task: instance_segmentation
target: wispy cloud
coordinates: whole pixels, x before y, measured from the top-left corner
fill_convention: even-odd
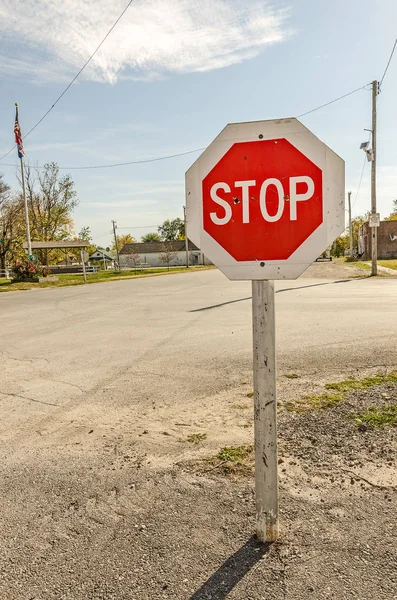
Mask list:
[[[83,74],[86,79],[115,83],[120,77],[152,80],[170,73],[200,72],[225,67],[256,56],[268,45],[280,42],[288,36],[287,23],[288,11],[274,8],[262,0],[165,0],[136,0],[131,6]],[[4,56],[0,69],[5,73],[29,73],[39,80],[55,79],[62,82],[65,77],[76,72],[90,55],[126,5],[126,0],[62,0],[0,0],[0,34],[5,43],[2,52]]]

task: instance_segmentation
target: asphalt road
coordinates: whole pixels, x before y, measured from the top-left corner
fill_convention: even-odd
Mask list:
[[[3,418],[0,427],[0,436],[20,439],[21,432],[34,427],[45,417],[63,419],[70,413],[94,405],[117,418],[123,411],[142,406],[153,396],[168,405],[180,406],[185,411],[200,398],[205,398],[251,379],[251,291],[249,282],[229,282],[219,271],[209,271],[91,285],[9,293],[0,296],[0,326],[2,331],[0,393]],[[351,279],[335,281],[306,278],[278,284],[276,301],[278,373],[281,379],[286,372],[297,372],[316,381],[334,375],[351,374],[355,369],[395,366],[397,362],[397,279]]]
[[[232,484],[214,484],[166,469],[185,459],[214,455],[222,445],[252,442],[252,400],[246,396],[252,388],[251,296],[250,283],[228,281],[220,272],[215,270],[75,287],[5,293],[0,295],[1,346],[0,351],[0,454],[2,470],[0,481],[0,597],[5,600],[89,600],[153,600],[159,598],[184,599],[199,588],[224,555],[235,552],[236,539],[225,540],[221,526],[224,507],[233,509],[227,526],[243,539],[252,527],[252,515]],[[277,341],[279,396],[303,393],[329,380],[397,366],[397,279],[305,279],[277,284]],[[188,433],[205,432],[206,442],[199,447],[188,442]],[[257,592],[242,593],[235,598],[263,598],[259,579]],[[300,375],[296,380],[284,377],[290,372]],[[188,545],[185,536],[195,527]],[[206,556],[209,536],[211,557]],[[191,598],[208,598],[204,593]]]
[[[87,391],[119,378],[125,373],[157,374],[162,377],[176,371],[188,384],[205,392],[214,390],[222,379],[251,366],[251,291],[249,282],[229,282],[218,270],[75,287],[58,288],[2,294],[0,298],[1,353],[2,367],[1,392],[24,393],[38,400],[52,400],[64,404],[73,393],[76,385]],[[277,284],[277,341],[279,369],[302,369],[308,372],[321,372],[340,367],[395,364],[396,356],[397,318],[397,279],[353,279],[336,282],[328,280],[300,279]],[[126,394],[130,384],[126,380]]]

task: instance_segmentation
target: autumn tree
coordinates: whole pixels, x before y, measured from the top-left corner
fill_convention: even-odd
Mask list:
[[[391,214],[384,220],[389,221],[393,221],[397,220],[397,200],[396,198],[393,202],[393,206]]]
[[[57,241],[67,239],[72,235],[73,227],[72,214],[78,203],[77,195],[74,187],[74,183],[70,175],[60,176],[59,167],[55,162],[45,164],[42,171],[29,166],[25,167],[25,178],[26,194],[31,234],[31,239],[35,241]],[[46,250],[40,253],[40,262],[48,264],[50,251]],[[22,193],[19,201],[23,203]]]
[[[342,235],[335,239],[334,243],[332,244],[331,251],[331,255],[338,258],[342,256],[344,256],[346,251],[349,246],[349,236],[347,235]]]
[[[160,242],[161,240],[161,238],[159,234],[155,232],[151,232],[141,237],[141,241],[145,243],[156,242]]]
[[[184,222],[181,218],[178,218],[171,220],[164,220],[163,224],[158,227],[158,231],[163,241],[172,241],[185,239],[185,229]]]
[[[123,247],[127,244],[132,244],[136,243],[136,240],[128,233],[129,234],[122,235],[118,235],[116,236],[117,244],[117,248],[119,252],[121,251]],[[116,247],[115,242],[113,242],[112,249],[113,253],[114,252],[116,251]]]
[[[0,270],[5,270],[7,262],[15,259],[18,255],[23,256],[23,250],[22,246],[25,229],[23,208],[16,198],[12,196],[10,188],[5,182],[2,175],[0,175]]]

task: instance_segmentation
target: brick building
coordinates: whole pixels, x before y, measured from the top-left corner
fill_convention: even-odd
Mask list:
[[[386,259],[397,258],[397,220],[393,221],[381,221],[378,230],[378,259]],[[359,254],[363,260],[371,260],[371,240],[372,242],[371,231],[368,222],[366,222],[359,228]]]

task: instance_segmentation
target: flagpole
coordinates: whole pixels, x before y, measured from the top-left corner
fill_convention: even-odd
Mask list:
[[[29,220],[28,207],[26,196],[25,182],[24,173],[24,168],[23,159],[24,158],[20,157],[21,175],[22,185],[24,204],[25,216],[26,230],[27,240],[28,256],[28,260],[30,260],[32,253],[30,230]],[[18,105],[16,102],[15,105],[18,110]]]

